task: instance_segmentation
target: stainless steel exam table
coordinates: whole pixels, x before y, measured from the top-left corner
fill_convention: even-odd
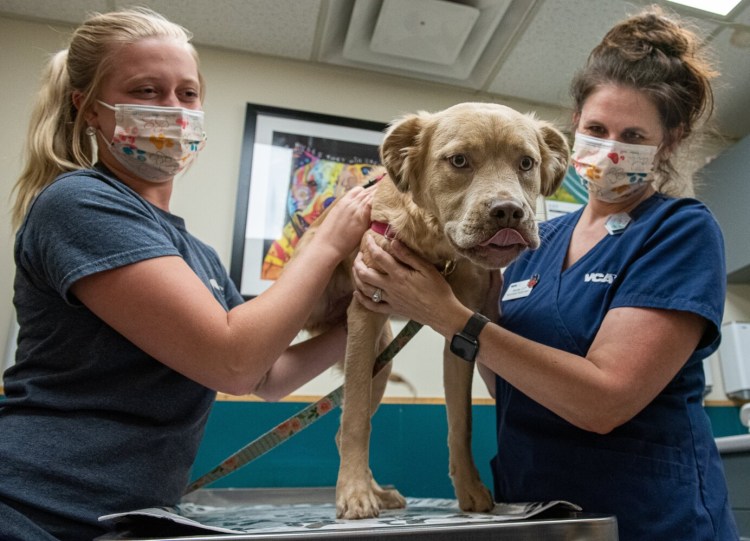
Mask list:
[[[616,517],[609,515],[604,515],[554,508],[539,515],[519,520],[486,523],[432,524],[410,524],[362,529],[317,531],[313,530],[265,533],[209,533],[185,527],[181,530],[172,526],[167,528],[157,523],[139,525],[135,530],[127,530],[100,537],[95,541],[160,541],[183,540],[199,541],[236,540],[323,540],[336,541],[345,539],[386,540],[403,540],[410,539],[442,541],[529,541],[533,540],[558,541],[618,541]],[[298,489],[201,489],[185,497],[183,503],[227,509],[262,505],[275,506],[330,504],[335,501],[333,488],[302,488]],[[456,509],[452,514],[461,514]]]

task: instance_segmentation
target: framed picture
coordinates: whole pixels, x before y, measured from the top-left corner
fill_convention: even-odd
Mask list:
[[[572,166],[569,166],[567,170],[561,186],[554,194],[544,200],[544,219],[547,220],[575,211],[585,205],[588,200],[588,193],[578,178],[578,174]]]
[[[258,105],[248,103],[246,111],[230,271],[230,276],[244,297],[251,298],[268,288],[279,275],[304,231],[329,204],[348,189],[363,182],[373,167],[379,164],[379,151],[386,125],[375,122]]]

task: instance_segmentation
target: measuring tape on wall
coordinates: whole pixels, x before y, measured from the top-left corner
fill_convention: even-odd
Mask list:
[[[299,412],[256,439],[227,458],[210,471],[193,482],[187,489],[185,494],[190,493],[204,486],[224,477],[263,455],[301,431],[340,405],[343,399],[343,386],[341,386],[316,402],[309,405]],[[406,325],[377,358],[373,370],[373,376],[379,372],[409,341],[421,328],[422,324],[410,320]]]

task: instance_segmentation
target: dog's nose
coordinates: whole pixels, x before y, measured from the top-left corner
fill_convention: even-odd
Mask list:
[[[517,224],[525,218],[525,212],[523,207],[518,203],[512,200],[496,200],[491,204],[490,211],[490,215],[498,220],[499,225],[507,227]]]

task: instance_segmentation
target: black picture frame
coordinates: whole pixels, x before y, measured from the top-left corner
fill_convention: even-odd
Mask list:
[[[246,300],[258,295],[273,283],[275,273],[279,272],[278,259],[272,254],[288,251],[290,237],[301,235],[300,225],[315,215],[315,210],[328,203],[334,195],[340,194],[353,175],[364,175],[367,169],[379,164],[378,150],[387,125],[377,122],[248,103],[246,108],[230,267],[230,276]]]

